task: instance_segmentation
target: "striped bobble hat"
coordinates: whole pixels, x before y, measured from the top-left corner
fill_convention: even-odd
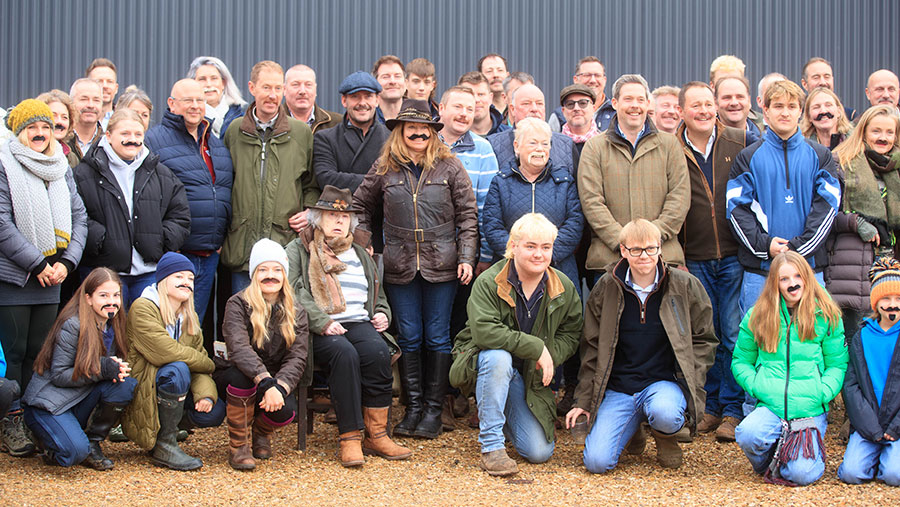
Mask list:
[[[900,261],[890,257],[881,257],[875,261],[872,267],[869,271],[869,278],[871,282],[870,301],[873,311],[876,311],[877,302],[882,298],[889,295],[900,295]]]

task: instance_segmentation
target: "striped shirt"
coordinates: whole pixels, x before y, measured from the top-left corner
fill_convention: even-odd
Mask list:
[[[481,245],[479,257],[479,262],[491,262],[493,254],[483,236],[482,217],[483,206],[493,178],[498,173],[498,163],[490,143],[486,140],[470,131],[465,133],[450,147],[452,151],[463,164],[473,185],[478,212],[478,217]]]
[[[337,256],[340,261],[346,264],[347,269],[337,275],[346,304],[346,311],[330,316],[335,322],[355,322],[371,320],[365,307],[368,297],[368,282],[360,260],[354,249],[352,247]]]

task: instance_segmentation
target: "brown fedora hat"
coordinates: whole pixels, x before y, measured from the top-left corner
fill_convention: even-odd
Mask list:
[[[326,211],[336,211],[352,213],[355,211],[351,209],[352,203],[352,194],[349,189],[340,189],[331,185],[326,185],[323,190],[318,200],[314,206],[310,206],[310,209],[314,209]]]
[[[436,131],[442,130],[444,125],[433,118],[427,101],[410,99],[403,99],[401,106],[401,110],[397,117],[393,119],[388,119],[385,123],[388,129],[392,130],[401,122],[423,123],[431,125]]]

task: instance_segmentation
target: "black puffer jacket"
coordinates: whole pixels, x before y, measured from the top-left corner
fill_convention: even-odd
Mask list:
[[[156,154],[149,153],[135,173],[133,204],[133,216],[129,215],[124,196],[109,166],[109,158],[99,143],[95,143],[74,171],[77,186],[88,213],[88,236],[81,265],[88,267],[104,266],[119,272],[129,273],[132,263],[132,245],[146,262],[157,262],[165,252],[179,250],[190,233],[190,212],[183,184],[160,160]]]
[[[872,320],[866,319],[861,328],[851,340],[848,348],[849,362],[845,377],[842,394],[846,406],[846,410],[852,426],[863,438],[874,442],[881,441],[885,432],[895,438],[900,438],[900,353],[896,350],[900,345],[895,345],[884,388],[880,406],[876,398],[862,346],[861,333],[865,326],[879,326]]]
[[[874,261],[874,252],[873,243],[864,243],[860,238],[857,231],[857,215],[853,213],[839,213],[835,218],[831,233],[826,245],[828,256],[828,264],[825,270],[826,287],[837,304],[842,308],[850,308],[864,313],[871,308],[869,299],[871,286],[867,273]]]

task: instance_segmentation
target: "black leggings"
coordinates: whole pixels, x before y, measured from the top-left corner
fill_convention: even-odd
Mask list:
[[[342,324],[347,331],[345,335],[314,335],[313,346],[316,365],[326,370],[331,397],[337,418],[339,432],[343,433],[364,429],[361,406],[373,408],[389,407],[391,403],[392,389],[391,357],[387,344],[370,322],[351,322]]]
[[[0,343],[3,349],[7,363],[7,371],[5,377],[18,383],[23,394],[31,378],[33,369],[33,363],[41,348],[46,337],[56,318],[58,304],[40,304],[37,305],[0,306]]]
[[[227,399],[225,390],[229,384],[240,389],[253,389],[256,385],[253,380],[247,377],[234,365],[214,375],[219,393],[221,399]],[[275,423],[281,424],[290,421],[296,413],[297,409],[297,404],[296,397],[293,391],[284,398],[284,405],[280,410],[273,412],[265,412],[266,417]],[[257,393],[256,410],[257,416],[262,410],[258,404],[264,393]]]

